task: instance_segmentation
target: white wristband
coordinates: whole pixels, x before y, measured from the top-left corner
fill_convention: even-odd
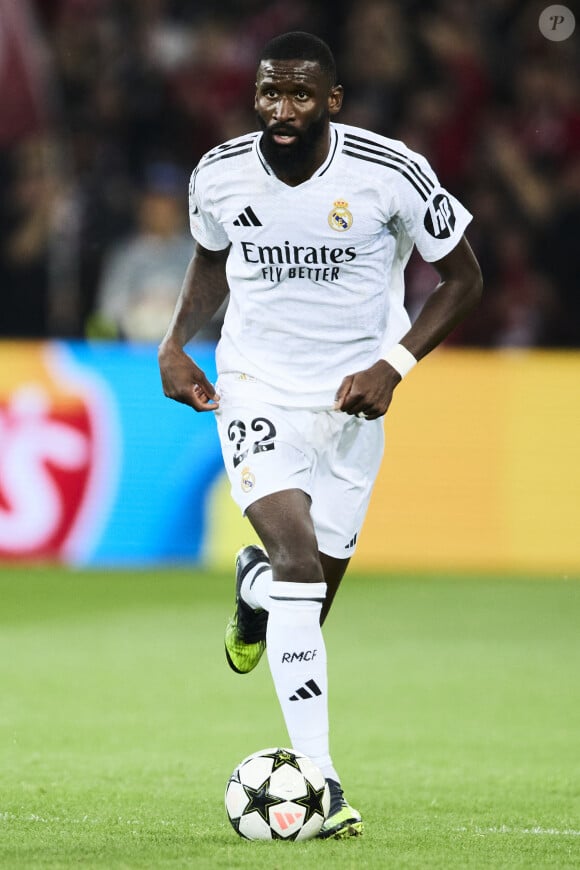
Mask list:
[[[403,379],[417,363],[417,359],[401,344],[396,344],[385,353],[381,358],[390,364],[400,375]]]

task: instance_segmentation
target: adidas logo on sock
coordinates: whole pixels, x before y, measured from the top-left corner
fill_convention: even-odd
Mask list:
[[[238,216],[233,222],[233,226],[261,226],[263,225],[256,215],[251,206],[247,206]]]
[[[297,689],[295,693],[289,697],[289,701],[296,701],[309,699],[322,694],[322,693],[316,682],[312,679],[309,679],[304,685]]]

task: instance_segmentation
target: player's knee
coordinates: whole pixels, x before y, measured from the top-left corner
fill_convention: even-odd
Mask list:
[[[289,582],[319,582],[324,580],[323,572],[317,550],[309,550],[305,548],[294,548],[282,547],[274,554],[269,552],[274,579]]]

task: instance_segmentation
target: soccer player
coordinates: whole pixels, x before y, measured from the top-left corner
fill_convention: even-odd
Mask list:
[[[479,266],[463,233],[472,215],[443,188],[426,160],[397,141],[333,121],[342,106],[343,88],[336,83],[334,58],[328,46],[314,35],[295,31],[275,38],[263,48],[257,73],[255,108],[260,129],[216,146],[201,159],[190,181],[190,227],[197,243],[168,332],[158,349],[164,394],[201,412],[214,412],[233,498],[249,519],[264,547],[245,547],[236,558],[236,610],[226,629],[226,660],[239,674],[253,670],[265,649],[292,746],[310,756],[322,770],[330,786],[331,807],[320,836],[342,838],[362,833],[361,814],[347,803],[329,751],[327,666],[321,627],[355,548],[382,456],[383,420],[396,386],[415,363],[438,345],[478,302],[482,284]],[[219,308],[229,290],[230,298],[217,351],[218,378],[215,388],[183,348]],[[441,277],[413,326],[404,308],[404,269],[414,245]]]

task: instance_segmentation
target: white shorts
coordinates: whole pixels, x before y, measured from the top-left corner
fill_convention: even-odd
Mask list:
[[[373,486],[382,458],[384,443],[383,419],[369,421],[331,410],[293,408],[262,402],[244,394],[243,385],[238,388],[232,377],[220,378],[217,390],[221,397],[220,406],[215,413],[225,466],[230,480],[232,497],[244,513],[251,504],[264,496],[288,489],[301,489],[311,497],[311,514],[320,551],[335,558],[349,558],[355,551],[358,535],[366,514]]]

